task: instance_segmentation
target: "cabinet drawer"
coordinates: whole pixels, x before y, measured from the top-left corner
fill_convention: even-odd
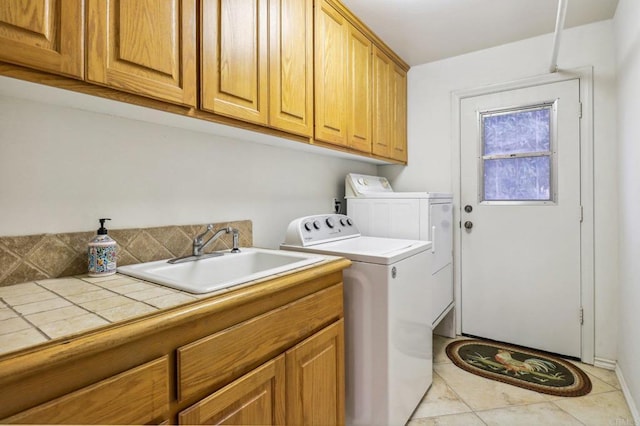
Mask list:
[[[3,420],[3,423],[60,424],[145,424],[166,419],[168,415],[169,403],[169,379],[168,356],[163,357],[76,391]]]
[[[342,317],[343,307],[342,283],[331,287],[204,338],[178,349],[178,396],[180,401],[198,395],[208,394],[237,378],[269,359],[277,355],[330,322]]]

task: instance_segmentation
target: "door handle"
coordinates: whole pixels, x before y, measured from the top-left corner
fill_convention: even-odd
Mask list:
[[[467,213],[471,213],[473,209],[474,208],[470,205],[466,205],[464,208],[465,212]]]
[[[468,230],[472,229],[473,225],[474,224],[470,221],[466,221],[464,224],[464,227]]]

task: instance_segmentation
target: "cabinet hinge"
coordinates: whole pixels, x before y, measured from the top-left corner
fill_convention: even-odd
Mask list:
[[[584,214],[584,210],[582,204],[579,208],[579,218],[581,224],[583,222]]]
[[[582,307],[580,307],[579,315],[580,325],[583,325],[584,323],[584,311]]]
[[[583,110],[582,106],[582,102],[578,102],[578,118],[582,118],[583,114],[582,110]]]

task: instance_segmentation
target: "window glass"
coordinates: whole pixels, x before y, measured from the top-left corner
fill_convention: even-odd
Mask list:
[[[553,145],[552,133],[553,123],[552,104],[548,104],[510,110],[481,113],[481,152],[483,153],[481,161],[481,187],[482,201],[552,201],[554,193],[552,177],[553,173]]]
[[[538,157],[486,160],[484,170],[485,193],[484,199],[488,201],[509,200],[550,200],[550,159],[547,155]]]
[[[550,108],[536,109],[538,110],[503,113],[484,117],[484,155],[490,155],[546,151],[550,151]]]

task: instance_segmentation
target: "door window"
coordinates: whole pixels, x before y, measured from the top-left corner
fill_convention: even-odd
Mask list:
[[[480,202],[488,204],[495,202],[515,202],[531,204],[546,204],[553,203],[555,199],[554,169],[555,165],[555,102],[545,104],[505,110],[480,112],[479,120],[481,149],[480,168]]]

